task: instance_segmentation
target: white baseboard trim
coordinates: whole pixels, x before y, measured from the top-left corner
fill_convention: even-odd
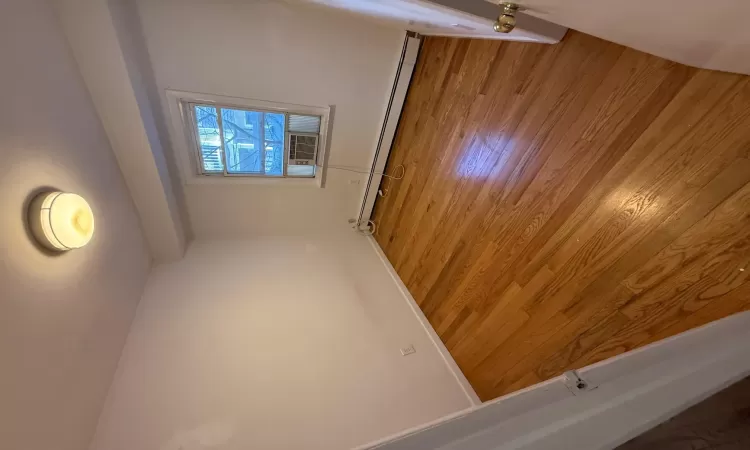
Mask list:
[[[471,406],[474,407],[482,404],[482,402],[450,353],[414,299],[375,239],[369,235],[367,238],[384,266],[398,287],[402,295],[409,305],[414,314],[419,321],[448,368],[466,396]]]
[[[399,437],[370,447],[392,450],[434,449],[489,450],[551,450],[563,448],[574,448],[582,450],[609,450],[642,433],[750,374],[750,320],[749,310],[580,369],[579,373],[597,389],[576,395],[567,390],[562,377],[557,377],[423,426],[421,431],[410,430]]]
[[[366,185],[359,220],[365,222],[370,219],[378,194],[379,189],[385,169],[398,126],[403,107],[405,103],[411,80],[416,64],[421,44],[421,37],[407,35],[402,52],[402,56],[396,71],[394,83],[389,103],[386,108],[384,121],[378,145],[374,155],[372,170]]]

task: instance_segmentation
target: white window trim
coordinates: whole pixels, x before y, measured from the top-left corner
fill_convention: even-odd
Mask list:
[[[324,107],[292,104],[210,94],[206,94],[167,89],[166,93],[173,134],[172,139],[178,165],[183,184],[192,185],[209,184],[213,185],[256,184],[295,186],[324,187],[325,182],[330,112],[330,106]],[[188,122],[190,117],[183,106],[187,103],[196,103],[238,107],[245,109],[255,109],[320,116],[321,120],[315,178],[271,177],[249,176],[248,177],[236,176],[227,177],[201,174],[190,134],[193,126]],[[284,152],[288,151],[285,144]]]

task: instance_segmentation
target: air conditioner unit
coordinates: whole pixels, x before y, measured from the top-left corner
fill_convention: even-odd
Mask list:
[[[318,134],[300,133],[287,133],[287,142],[289,143],[288,164],[291,165],[310,165],[314,166],[316,162],[318,143]]]

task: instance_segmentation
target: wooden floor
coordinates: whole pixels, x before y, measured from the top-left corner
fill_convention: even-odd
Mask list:
[[[424,43],[389,162],[390,171],[399,163],[406,167],[405,179],[381,184],[388,194],[376,203],[377,241],[482,399],[487,400],[700,325],[750,307],[750,120],[750,82],[747,76],[693,69],[573,31],[558,46],[430,37]]]
[[[673,418],[617,448],[618,450],[750,450],[750,378],[746,378],[685,411]]]

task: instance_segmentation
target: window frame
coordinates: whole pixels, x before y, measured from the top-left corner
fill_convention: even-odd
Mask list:
[[[331,107],[314,106],[273,102],[262,100],[171,90],[166,90],[172,125],[173,141],[183,184],[280,184],[324,187],[325,182]],[[193,104],[211,106],[219,108],[232,108],[285,114],[285,128],[283,176],[244,173],[236,174],[228,173],[225,161],[223,173],[203,173],[202,158],[198,145],[197,128],[194,124],[195,118]],[[286,134],[288,130],[288,114],[314,115],[321,117],[317,157],[314,177],[287,177],[287,167],[289,144]]]
[[[268,140],[265,134],[265,121],[261,122],[259,142],[262,150],[261,165],[265,166],[266,143],[282,144],[282,175],[270,175],[265,173],[231,172],[227,166],[229,162],[225,142],[226,144],[224,133],[226,129],[223,125],[224,117],[219,111],[223,109],[239,109],[243,112],[249,111],[263,113],[284,114],[284,130],[288,129],[289,118],[287,113],[266,110],[257,108],[239,107],[232,105],[196,103],[192,102],[183,102],[183,106],[186,110],[185,115],[190,119],[184,124],[191,136],[189,142],[191,149],[195,154],[193,157],[197,163],[195,169],[200,176],[222,176],[226,177],[237,176],[244,177],[251,176],[255,177],[278,178],[287,177],[288,148],[285,144],[287,131],[284,135],[284,140],[280,141]],[[205,106],[215,108],[218,114],[217,121],[220,128],[219,135],[223,171],[206,172],[204,156],[200,144],[200,133],[195,112],[195,107],[203,107]],[[294,177],[297,178],[315,178],[314,177]],[[247,124],[243,117],[243,123]]]

